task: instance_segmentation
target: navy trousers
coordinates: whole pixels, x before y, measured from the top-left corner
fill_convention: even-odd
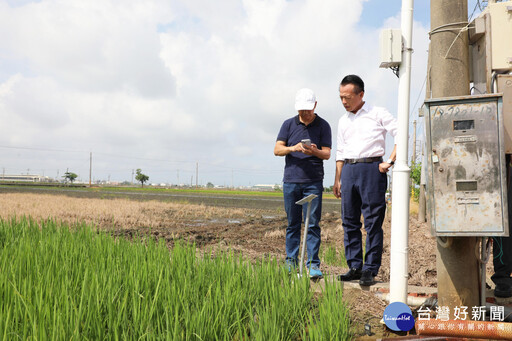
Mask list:
[[[307,211],[307,204],[302,206],[294,204],[295,202],[311,194],[316,194],[318,197],[312,200],[308,231],[306,242],[307,252],[307,267],[319,269],[320,265],[319,250],[321,242],[321,230],[319,224],[321,217],[322,204],[323,182],[319,181],[308,183],[283,183],[283,189],[285,209],[287,214],[288,224],[286,231],[286,261],[294,265],[298,264],[301,237],[301,226],[303,218],[305,223]]]
[[[387,187],[387,174],[379,172],[380,161],[369,163],[357,163],[353,164],[345,163],[342,169],[341,180],[342,222],[344,230],[344,238],[345,254],[349,268],[355,268],[365,270],[370,270],[375,277],[381,265],[383,245],[383,233],[382,226],[386,210],[385,195]],[[367,233],[366,244],[366,253],[363,261],[361,212],[364,218],[364,226]]]

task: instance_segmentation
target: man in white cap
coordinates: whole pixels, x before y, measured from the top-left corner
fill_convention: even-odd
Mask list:
[[[321,217],[321,211],[324,173],[323,161],[330,158],[332,139],[330,125],[314,112],[317,104],[316,97],[312,90],[305,88],[297,91],[295,105],[298,115],[288,119],[283,123],[278,135],[274,150],[275,156],[285,156],[285,166],[283,184],[284,203],[288,221],[286,233],[286,262],[290,270],[297,266],[300,246],[302,220],[306,213],[307,206],[296,205],[295,202],[311,194],[319,196],[311,202],[311,209],[307,239],[307,266],[311,279],[323,277],[320,267],[319,250],[321,241],[319,224]]]

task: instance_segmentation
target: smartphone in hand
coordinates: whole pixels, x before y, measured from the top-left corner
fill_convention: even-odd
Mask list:
[[[311,146],[311,140],[309,139],[304,139],[300,141],[302,142],[301,143],[308,146]]]

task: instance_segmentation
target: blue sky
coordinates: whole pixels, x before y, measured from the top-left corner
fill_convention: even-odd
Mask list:
[[[153,183],[195,183],[196,165],[199,169],[199,184],[234,185],[274,184],[281,183],[284,159],[272,155],[275,139],[281,123],[295,114],[293,107],[295,92],[302,87],[312,88],[318,96],[318,114],[330,122],[334,137],[342,110],[337,91],[340,78],[349,73],[360,74],[367,84],[366,99],[373,104],[386,107],[396,115],[398,81],[390,70],[379,69],[378,37],[382,28],[399,28],[401,1],[363,0],[229,0],[218,2],[199,0],[126,0],[122,2],[111,0],[0,0],[0,171],[6,174],[35,173],[54,177],[61,176],[68,169],[78,174],[81,180],[89,182],[89,154],[93,154],[93,180],[131,181],[133,169],[141,168]],[[429,23],[429,0],[415,1],[411,104],[411,112],[416,112],[421,101],[426,71]],[[325,163],[325,186],[332,186],[335,166],[334,157]],[[468,7],[471,12],[476,2],[470,1]]]
[[[377,0],[370,0],[366,2],[365,1],[361,18],[362,24],[378,28],[382,26],[387,19],[387,18],[395,16],[400,11],[402,2],[398,0],[391,0],[387,1]],[[430,0],[416,0],[414,3],[414,19],[419,22],[425,25],[428,25],[430,21]]]
[[[400,11],[402,1],[398,0],[391,0],[387,1],[377,0],[368,0],[364,5],[362,15],[362,22],[366,25],[378,28],[383,25],[387,18],[391,17],[396,15],[397,11]],[[419,22],[428,27],[430,23],[430,0],[414,0],[414,20]],[[468,0],[468,14],[471,15],[477,4],[478,0]],[[474,15],[478,15],[480,11],[478,7]]]

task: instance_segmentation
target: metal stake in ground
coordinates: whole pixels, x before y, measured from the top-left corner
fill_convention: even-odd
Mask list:
[[[307,203],[308,203],[306,216],[305,221],[304,235],[302,245],[301,257],[300,261],[299,270],[299,276],[302,276],[303,270],[303,263],[305,254],[306,240],[308,231],[310,214],[311,208],[311,204],[312,200],[316,198],[318,196],[314,194],[311,194],[296,202],[295,204],[299,205],[303,205]]]

